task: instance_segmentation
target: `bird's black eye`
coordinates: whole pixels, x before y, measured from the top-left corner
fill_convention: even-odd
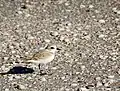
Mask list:
[[[51,47],[51,49],[54,49],[54,47]]]

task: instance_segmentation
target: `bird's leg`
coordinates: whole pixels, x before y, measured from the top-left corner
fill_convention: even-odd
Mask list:
[[[41,65],[39,64],[38,66],[40,71]]]
[[[40,72],[41,73],[42,73],[41,66],[41,64],[38,65]]]
[[[44,64],[45,71],[47,69],[48,71],[48,65],[46,64]]]
[[[48,65],[46,64],[44,64],[45,72],[45,73],[50,74],[51,74],[51,70],[50,70]]]
[[[39,66],[40,74],[45,74],[44,70],[46,69],[42,66],[41,68],[41,64],[37,65]]]

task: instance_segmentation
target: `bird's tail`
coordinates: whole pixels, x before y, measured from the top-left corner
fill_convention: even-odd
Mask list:
[[[22,61],[22,63],[27,63],[28,64],[32,62],[28,61],[32,59],[31,57],[21,57]]]
[[[31,57],[21,57],[22,60],[31,60]]]

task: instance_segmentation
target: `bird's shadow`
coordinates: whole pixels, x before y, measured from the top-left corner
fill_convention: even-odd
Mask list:
[[[13,74],[26,74],[33,73],[35,71],[31,68],[29,68],[20,66],[16,66],[12,68],[7,72],[1,73],[0,74],[0,75]]]

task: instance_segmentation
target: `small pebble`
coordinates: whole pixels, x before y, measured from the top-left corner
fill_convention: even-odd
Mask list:
[[[102,59],[105,59],[109,56],[100,55],[99,57]]]
[[[56,70],[57,68],[58,67],[53,67],[50,69]]]
[[[99,81],[101,78],[102,77],[96,77],[96,81]]]
[[[33,78],[29,76],[28,78],[27,76],[27,80],[31,80]]]
[[[85,5],[80,5],[80,8],[85,8]]]
[[[11,51],[13,55],[15,53],[17,52],[14,50]]]
[[[104,38],[106,36],[104,34],[100,34],[99,37],[100,38]]]
[[[108,75],[108,78],[113,79],[114,77],[114,75],[110,75],[109,77]]]
[[[63,41],[65,37],[63,35],[62,37],[61,35],[60,40]]]
[[[119,20],[119,18],[116,18],[115,21],[118,22]]]
[[[120,25],[118,25],[117,28],[120,29]]]
[[[79,27],[76,29],[81,30],[82,30],[82,27]]]
[[[118,13],[116,14],[120,14],[120,10],[116,12]]]
[[[68,6],[69,4],[70,3],[65,3],[65,6]]]
[[[27,88],[23,85],[19,84],[19,89],[24,90],[22,89],[26,89]]]
[[[43,81],[47,81],[44,76],[41,80]]]
[[[25,52],[25,55],[28,55],[29,53],[30,52]]]
[[[102,84],[99,80],[97,83],[97,86],[95,87],[99,87],[103,85]]]
[[[70,29],[66,29],[67,32],[70,32]]]
[[[20,77],[22,76],[17,76],[16,74],[15,78],[18,79],[22,78]]]
[[[84,37],[86,40],[90,40],[91,39],[91,35],[86,35],[88,36],[84,36]]]
[[[69,53],[67,53],[63,54],[67,57],[69,56]]]
[[[80,74],[80,72],[76,72],[76,74]]]
[[[33,36],[29,35],[28,38],[29,40],[33,40],[35,38]]]
[[[65,42],[69,43],[71,41],[67,38],[65,38]]]
[[[30,14],[26,14],[25,17],[30,17]]]
[[[50,43],[50,40],[48,39],[43,40],[48,43]]]
[[[54,36],[57,36],[58,34],[58,32],[54,31],[56,32],[52,32],[53,37]]]
[[[91,25],[87,25],[86,24],[85,29],[90,29],[91,27]]]
[[[105,23],[105,20],[101,19],[100,21],[99,19],[99,23]]]
[[[69,22],[69,23],[66,24],[69,26],[71,26],[73,24]]]
[[[6,87],[5,91],[9,91],[8,87],[7,89]]]
[[[58,3],[61,4],[65,2],[67,0],[58,0]]]
[[[64,76],[62,77],[61,78],[61,79],[65,79],[65,76]]]
[[[2,64],[1,69],[5,72],[9,71],[9,68],[4,65],[3,66]]]
[[[89,5],[89,8],[93,8],[94,6],[93,5]]]
[[[95,13],[100,13],[100,11],[96,10],[95,9]]]
[[[111,9],[115,12],[117,12],[117,8],[113,8]]]
[[[24,12],[21,11],[17,11],[18,14],[22,14]]]
[[[70,91],[70,89],[68,88],[66,88],[65,91]]]
[[[7,61],[9,57],[4,57],[4,60]]]
[[[109,86],[109,83],[105,83],[104,86],[107,87]]]
[[[73,83],[72,85],[71,83],[71,86],[76,87],[77,85],[77,83]]]
[[[65,29],[66,28],[62,27],[58,29],[61,31],[64,31]]]
[[[113,91],[111,89],[113,88],[106,88],[103,90],[108,91]],[[116,89],[116,91],[117,91],[117,90]]]
[[[9,76],[9,81],[12,81],[14,77],[15,76]]]
[[[119,75],[120,73],[120,68],[118,71]]]
[[[14,49],[14,46],[9,46],[10,49]]]
[[[85,68],[84,64],[83,66],[82,64],[81,69],[84,70]]]
[[[84,87],[79,88],[82,90],[80,91],[88,91],[90,90]]]

